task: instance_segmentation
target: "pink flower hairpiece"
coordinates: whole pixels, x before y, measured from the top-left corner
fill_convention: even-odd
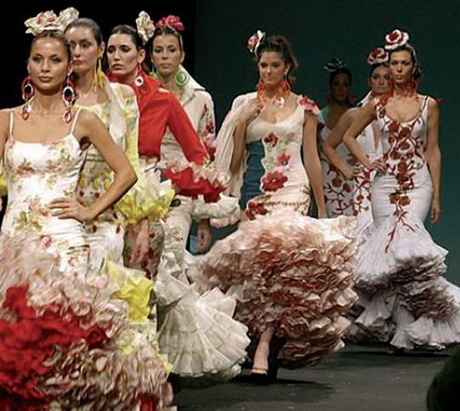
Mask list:
[[[73,21],[78,18],[79,12],[74,7],[70,7],[60,12],[59,17],[51,10],[44,12],[39,13],[38,15],[32,18],[27,19],[24,23],[27,28],[26,33],[30,33],[35,36],[45,31],[56,31],[63,32],[67,26],[69,24]]]
[[[164,17],[157,22],[156,27],[157,28],[161,28],[168,27],[174,30],[179,31],[184,31],[185,28],[183,24],[178,16],[170,15],[166,17]]]
[[[251,53],[256,54],[257,50],[265,36],[265,32],[260,31],[262,30],[257,30],[254,34],[250,36],[247,42],[247,47],[248,49]]]
[[[367,60],[368,65],[382,64],[387,63],[389,59],[389,55],[387,51],[383,48],[382,47],[378,47],[369,53]]]
[[[153,37],[156,26],[149,16],[149,14],[144,11],[141,11],[137,19],[136,18],[136,23],[137,31],[142,40],[144,44],[151,38]]]
[[[388,50],[393,50],[399,47],[406,46],[409,40],[409,36],[407,32],[402,31],[398,29],[396,29],[388,33],[385,37],[385,48],[388,52]]]

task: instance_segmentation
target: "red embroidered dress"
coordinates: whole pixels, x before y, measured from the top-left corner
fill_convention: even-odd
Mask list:
[[[370,236],[359,248],[356,287],[372,296],[369,302],[363,302],[366,311],[356,321],[368,330],[375,330],[382,339],[397,347],[410,348],[416,346],[441,348],[460,341],[460,290],[442,277],[447,269],[444,262],[447,251],[434,243],[424,226],[424,221],[430,209],[432,194],[432,182],[424,154],[427,132],[428,103],[429,97],[425,97],[421,103],[420,111],[414,119],[406,122],[398,122],[387,116],[385,105],[377,105],[377,120],[381,133],[383,155],[388,171],[384,174],[376,174],[372,189],[372,212],[374,220],[374,229]]]

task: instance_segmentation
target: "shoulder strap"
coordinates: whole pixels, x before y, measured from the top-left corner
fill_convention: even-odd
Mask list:
[[[14,114],[13,110],[10,110],[9,121],[9,137],[11,137],[13,133],[14,118]]]
[[[70,133],[73,134],[74,134],[75,129],[78,119],[79,115],[81,111],[81,108],[78,108],[76,111],[73,121]]]

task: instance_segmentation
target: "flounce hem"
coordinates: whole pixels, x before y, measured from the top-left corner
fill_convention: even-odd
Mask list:
[[[251,334],[259,334],[269,325],[274,325],[279,338],[287,340],[280,352],[280,357],[285,365],[298,366],[316,363],[324,356],[340,348],[343,344],[341,339],[349,322],[341,316],[356,302],[357,296],[351,288],[355,249],[351,231],[355,222],[353,218],[346,217],[318,220],[282,210],[254,220],[241,223],[238,230],[223,240],[218,241],[207,255],[201,259],[200,271],[205,279],[198,279],[198,285],[208,282],[211,286],[217,286],[225,292],[234,293],[238,301],[236,318],[248,326]]]
[[[30,401],[40,400],[43,407],[55,403],[65,408],[112,409],[118,408],[133,409],[139,405],[141,394],[160,402],[162,388],[168,376],[168,366],[164,358],[159,355],[156,340],[156,329],[147,318],[149,310],[147,304],[153,284],[143,277],[143,273],[132,270],[106,266],[103,272],[74,273],[59,271],[59,256],[48,253],[38,239],[17,237],[13,238],[2,235],[0,239],[0,301],[2,305],[0,312],[0,352],[0,389],[2,393],[0,401],[5,403],[18,398],[22,401],[20,409]]]
[[[389,218],[378,227],[374,227],[373,231],[358,249],[358,259],[357,272],[355,278],[355,284],[358,289],[372,294],[380,290],[388,289],[395,283],[422,282],[438,278],[446,272],[444,261],[448,251],[435,244],[421,221],[415,219],[406,221],[405,225],[398,223],[393,218]]]

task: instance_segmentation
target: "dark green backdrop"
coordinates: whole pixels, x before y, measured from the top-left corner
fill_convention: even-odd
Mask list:
[[[246,39],[258,28],[270,34],[283,34],[291,40],[300,63],[295,86],[295,91],[310,95],[322,105],[327,94],[327,74],[322,68],[333,55],[345,60],[354,75],[353,91],[358,97],[367,92],[366,78],[368,69],[366,59],[368,52],[383,43],[384,35],[395,28],[400,28],[410,33],[412,44],[416,47],[424,77],[420,91],[442,99],[440,141],[443,157],[442,203],[443,213],[441,222],[434,226],[427,224],[436,242],[448,249],[448,278],[460,285],[460,191],[456,180],[460,167],[460,151],[457,128],[459,105],[457,80],[460,66],[460,9],[456,1],[388,0],[324,0],[318,1],[302,0],[269,1],[257,0],[197,0],[196,21],[195,76],[208,88],[215,100],[218,121],[220,121],[236,95],[253,90],[257,78],[249,53],[246,49]]]

